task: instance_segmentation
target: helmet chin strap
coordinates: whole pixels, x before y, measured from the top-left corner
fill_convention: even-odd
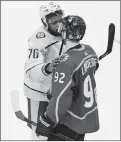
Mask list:
[[[61,32],[62,42],[60,50],[59,55],[61,55],[63,49],[63,45],[66,45],[66,31],[64,30]]]
[[[41,19],[41,20],[45,28],[48,30],[48,25],[45,18]]]
[[[66,44],[66,30],[63,30],[61,33],[62,40],[65,46]]]

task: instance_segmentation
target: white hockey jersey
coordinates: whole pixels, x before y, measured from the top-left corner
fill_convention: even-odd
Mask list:
[[[48,91],[50,87],[51,83],[51,78],[52,80],[51,74],[49,74],[45,73],[44,66],[49,62],[59,55],[59,53],[61,45],[62,42],[61,37],[56,37],[52,35],[43,27],[41,27],[31,36],[28,42],[28,58],[25,64],[25,69],[24,86],[24,90],[25,96],[33,100],[38,101],[47,101],[47,97],[46,94]],[[64,52],[64,48],[63,51],[61,52]]]

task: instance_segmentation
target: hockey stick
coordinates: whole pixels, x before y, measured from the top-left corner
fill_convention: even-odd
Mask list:
[[[17,118],[32,125],[37,126],[37,123],[34,122],[28,119],[22,112],[20,108],[19,101],[19,94],[18,90],[15,90],[11,92],[11,103],[15,114]],[[72,141],[72,140],[62,135],[63,134],[55,133],[57,134],[52,134],[62,139],[65,139],[67,141]]]
[[[112,22],[109,26],[108,33],[108,43],[106,52],[99,57],[99,60],[103,59],[103,58],[112,52],[113,43],[114,39],[115,31],[115,26]]]
[[[112,52],[113,45],[115,33],[115,26],[112,22],[109,26],[108,31],[108,43],[106,52],[99,57],[99,60],[103,59],[103,58]],[[60,56],[61,54],[64,42],[64,40],[66,36],[65,34],[67,32],[64,32],[64,34],[61,35],[65,36],[62,38],[62,42],[59,54]]]
[[[15,90],[11,92],[11,103],[15,114],[17,118],[19,118],[21,120],[31,124],[35,126],[36,126],[38,125],[34,122],[26,118],[24,114],[22,112],[20,108],[19,101],[19,94],[17,90]]]
[[[62,43],[60,48],[59,55],[61,55],[63,47],[63,45],[66,45],[66,31],[62,31],[61,35],[62,39]]]

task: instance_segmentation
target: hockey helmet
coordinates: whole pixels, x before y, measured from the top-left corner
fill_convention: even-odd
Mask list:
[[[58,4],[51,2],[49,4],[43,5],[40,7],[40,17],[45,27],[48,29],[48,25],[47,20],[48,17],[52,17],[53,15],[57,13],[57,15],[62,15],[60,16],[64,17],[64,12],[63,11]],[[56,18],[54,18],[52,22],[55,22]]]
[[[67,34],[67,38],[71,40],[76,40],[77,41],[82,40],[83,37],[85,33],[86,27],[85,21],[80,17],[78,16],[70,15],[64,18],[66,22],[66,23],[68,26]]]

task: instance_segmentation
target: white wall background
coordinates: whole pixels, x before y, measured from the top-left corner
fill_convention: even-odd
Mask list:
[[[41,24],[38,13],[39,13],[39,8],[41,4],[46,3],[43,1],[15,1],[9,2],[7,1],[3,2],[2,0],[1,5],[1,31],[2,29],[1,38],[1,71],[2,75],[1,92],[1,136],[2,140],[30,140],[30,130],[25,123],[17,119],[14,114],[12,108],[10,100],[10,92],[14,89],[18,89],[20,93],[20,103],[22,111],[27,115],[26,100],[23,94],[23,85],[24,67],[24,63],[27,58],[27,42],[30,36],[35,30],[39,28]],[[100,62],[100,67],[96,74],[97,86],[98,102],[100,122],[100,130],[95,133],[86,135],[85,140],[120,140],[120,43],[114,42],[113,52],[108,56]],[[107,42],[108,27],[109,23],[113,22],[116,26],[116,32],[115,36],[119,41],[120,37],[120,1],[104,1],[100,2],[96,1],[56,1],[65,11],[66,15],[73,14],[82,16],[86,22],[87,26],[87,30],[83,42],[90,45],[94,48],[98,55],[100,55],[106,50]]]

